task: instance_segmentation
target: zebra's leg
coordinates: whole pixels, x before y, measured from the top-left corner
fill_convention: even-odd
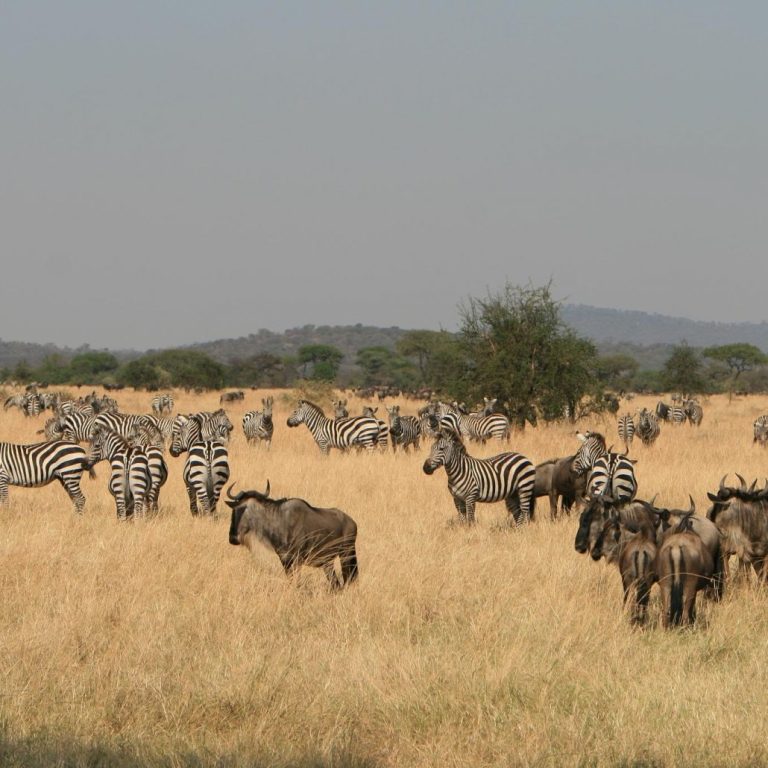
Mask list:
[[[60,478],[61,483],[75,507],[76,514],[82,514],[85,504],[86,499],[80,488],[80,477],[71,476],[66,478]]]
[[[193,516],[198,516],[197,495],[195,489],[191,485],[187,485],[186,488],[188,494],[190,505],[190,511]]]
[[[517,528],[521,525],[525,518],[520,499],[517,493],[513,493],[506,497],[505,502],[509,515],[509,522],[511,525],[514,520],[514,524]]]
[[[202,516],[206,516],[210,514],[210,501],[206,487],[202,487],[197,490],[196,496],[197,506]]]
[[[467,521],[466,514],[467,510],[465,501],[461,498],[454,495],[453,498],[454,504],[459,514],[459,519],[460,523],[466,523]]]
[[[0,474],[0,504],[4,505],[8,503],[8,490],[9,478],[8,474],[4,470]]]

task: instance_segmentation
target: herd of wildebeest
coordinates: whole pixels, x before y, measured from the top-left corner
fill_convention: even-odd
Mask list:
[[[689,509],[667,509],[636,497],[635,462],[626,455],[635,436],[651,446],[660,435],[660,422],[700,426],[704,410],[696,400],[674,396],[671,406],[660,401],[654,413],[645,408],[618,416],[617,431],[625,452],[613,452],[600,432],[578,433],[575,453],[535,465],[524,455],[509,450],[487,458],[472,457],[466,443],[510,439],[510,422],[490,398],[471,412],[459,404],[430,401],[413,416],[401,415],[399,406],[388,406],[388,423],[376,418],[377,408],[366,408],[361,416],[349,416],[346,399],[334,401],[334,418],[327,418],[322,408],[308,400],[299,400],[287,421],[289,428],[305,424],[323,454],[336,450],[418,449],[421,438],[433,441],[422,471],[429,475],[443,466],[460,523],[475,523],[475,504],[505,501],[511,526],[521,526],[534,518],[536,498],[548,497],[551,517],[578,506],[580,511],[575,550],[617,564],[632,622],[645,623],[652,585],[659,584],[664,626],[693,624],[698,591],[719,601],[728,582],[731,558],[736,558],[739,571],[753,570],[761,581],[768,575],[768,480],[763,488],[737,474],[738,482],[729,485],[725,476],[708,497],[712,504],[706,515],[697,514],[692,497]],[[116,401],[107,395],[66,399],[62,395],[43,393],[33,388],[5,400],[5,410],[15,406],[29,417],[54,412],[39,431],[46,441],[29,444],[0,443],[0,503],[8,500],[8,485],[35,487],[59,480],[80,513],[86,501],[79,486],[81,475],[100,461],[110,462],[109,488],[120,520],[157,512],[160,490],[168,477],[165,448],[175,457],[187,453],[183,473],[192,515],[215,515],[221,491],[229,479],[228,445],[233,426],[224,409],[172,416],[174,404],[172,394],[153,396],[150,414],[121,414]],[[356,522],[342,510],[316,507],[299,498],[271,499],[269,482],[264,490],[227,491],[226,503],[231,509],[229,543],[251,547],[258,542],[275,551],[289,576],[303,564],[322,568],[334,590],[357,580]],[[246,412],[242,429],[249,444],[271,445],[274,431],[271,397],[262,399],[263,410]],[[768,415],[753,423],[754,443],[768,446]],[[221,405],[245,399],[243,392],[222,393]]]

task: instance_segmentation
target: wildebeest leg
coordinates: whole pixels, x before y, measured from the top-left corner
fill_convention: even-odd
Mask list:
[[[347,585],[351,582],[357,579],[359,574],[358,565],[355,549],[353,545],[340,556],[340,560],[343,585]]]
[[[558,495],[556,490],[553,489],[549,491],[548,496],[550,504],[550,516],[551,520],[555,520],[557,518],[558,506],[557,499]]]
[[[465,523],[467,522],[466,514],[468,509],[464,500],[457,496],[453,496],[454,503],[457,510],[459,514],[459,518],[460,522]]]
[[[339,578],[335,568],[335,561],[332,561],[323,564],[323,568],[332,590],[338,590],[343,586],[343,582]]]
[[[298,569],[298,559],[291,554],[286,554],[279,556],[285,572],[289,579],[292,579]]]

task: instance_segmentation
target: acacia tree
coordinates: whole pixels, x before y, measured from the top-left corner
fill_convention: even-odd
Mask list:
[[[701,372],[701,361],[695,350],[684,341],[681,345],[674,347],[671,355],[664,365],[662,373],[662,378],[667,388],[671,390],[677,390],[687,393],[700,392],[704,387]]]
[[[730,370],[729,389],[729,399],[731,398],[737,381],[743,372],[751,370],[756,366],[765,364],[768,360],[765,354],[756,346],[746,343],[737,343],[725,345],[708,347],[702,350],[702,356],[726,364]]]
[[[490,294],[484,299],[472,298],[460,309],[462,321],[459,339],[467,366],[458,388],[460,398],[477,400],[485,396],[493,396],[507,402],[512,416],[520,423],[524,418],[534,422],[537,413],[547,420],[561,418],[567,406],[574,415],[579,401],[596,390],[594,370],[596,350],[591,342],[576,335],[560,318],[560,305],[552,298],[549,284],[542,287],[521,287],[508,284],[499,294]]]
[[[321,344],[313,344],[300,347],[298,351],[298,361],[303,367],[303,376],[318,380],[333,381],[336,377],[344,354],[334,346]]]

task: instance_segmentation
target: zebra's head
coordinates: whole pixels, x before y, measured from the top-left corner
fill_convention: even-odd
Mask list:
[[[458,434],[448,429],[441,429],[431,449],[429,457],[424,461],[423,470],[425,474],[431,475],[441,466],[445,466],[451,462],[458,454],[467,452]]]
[[[262,400],[263,410],[263,414],[265,418],[271,419],[273,410],[273,405],[274,399],[272,396],[268,396],[268,397]]]
[[[317,406],[309,401],[303,399],[298,401],[297,407],[287,419],[287,426],[292,427],[296,427],[305,422],[307,418],[313,414],[324,415],[321,409]]]
[[[107,441],[111,431],[103,427],[98,427],[91,433],[88,452],[88,462],[92,465],[108,458],[107,445]]]
[[[178,415],[173,421],[171,436],[171,444],[169,450],[171,456],[178,457],[186,448],[184,444],[185,432],[188,432],[184,428],[190,420],[190,416]]]
[[[594,464],[597,459],[607,453],[605,439],[603,435],[599,433],[586,431],[585,433],[577,433],[577,438],[583,442],[575,456],[572,463],[572,469],[577,475],[581,475],[588,471]]]

